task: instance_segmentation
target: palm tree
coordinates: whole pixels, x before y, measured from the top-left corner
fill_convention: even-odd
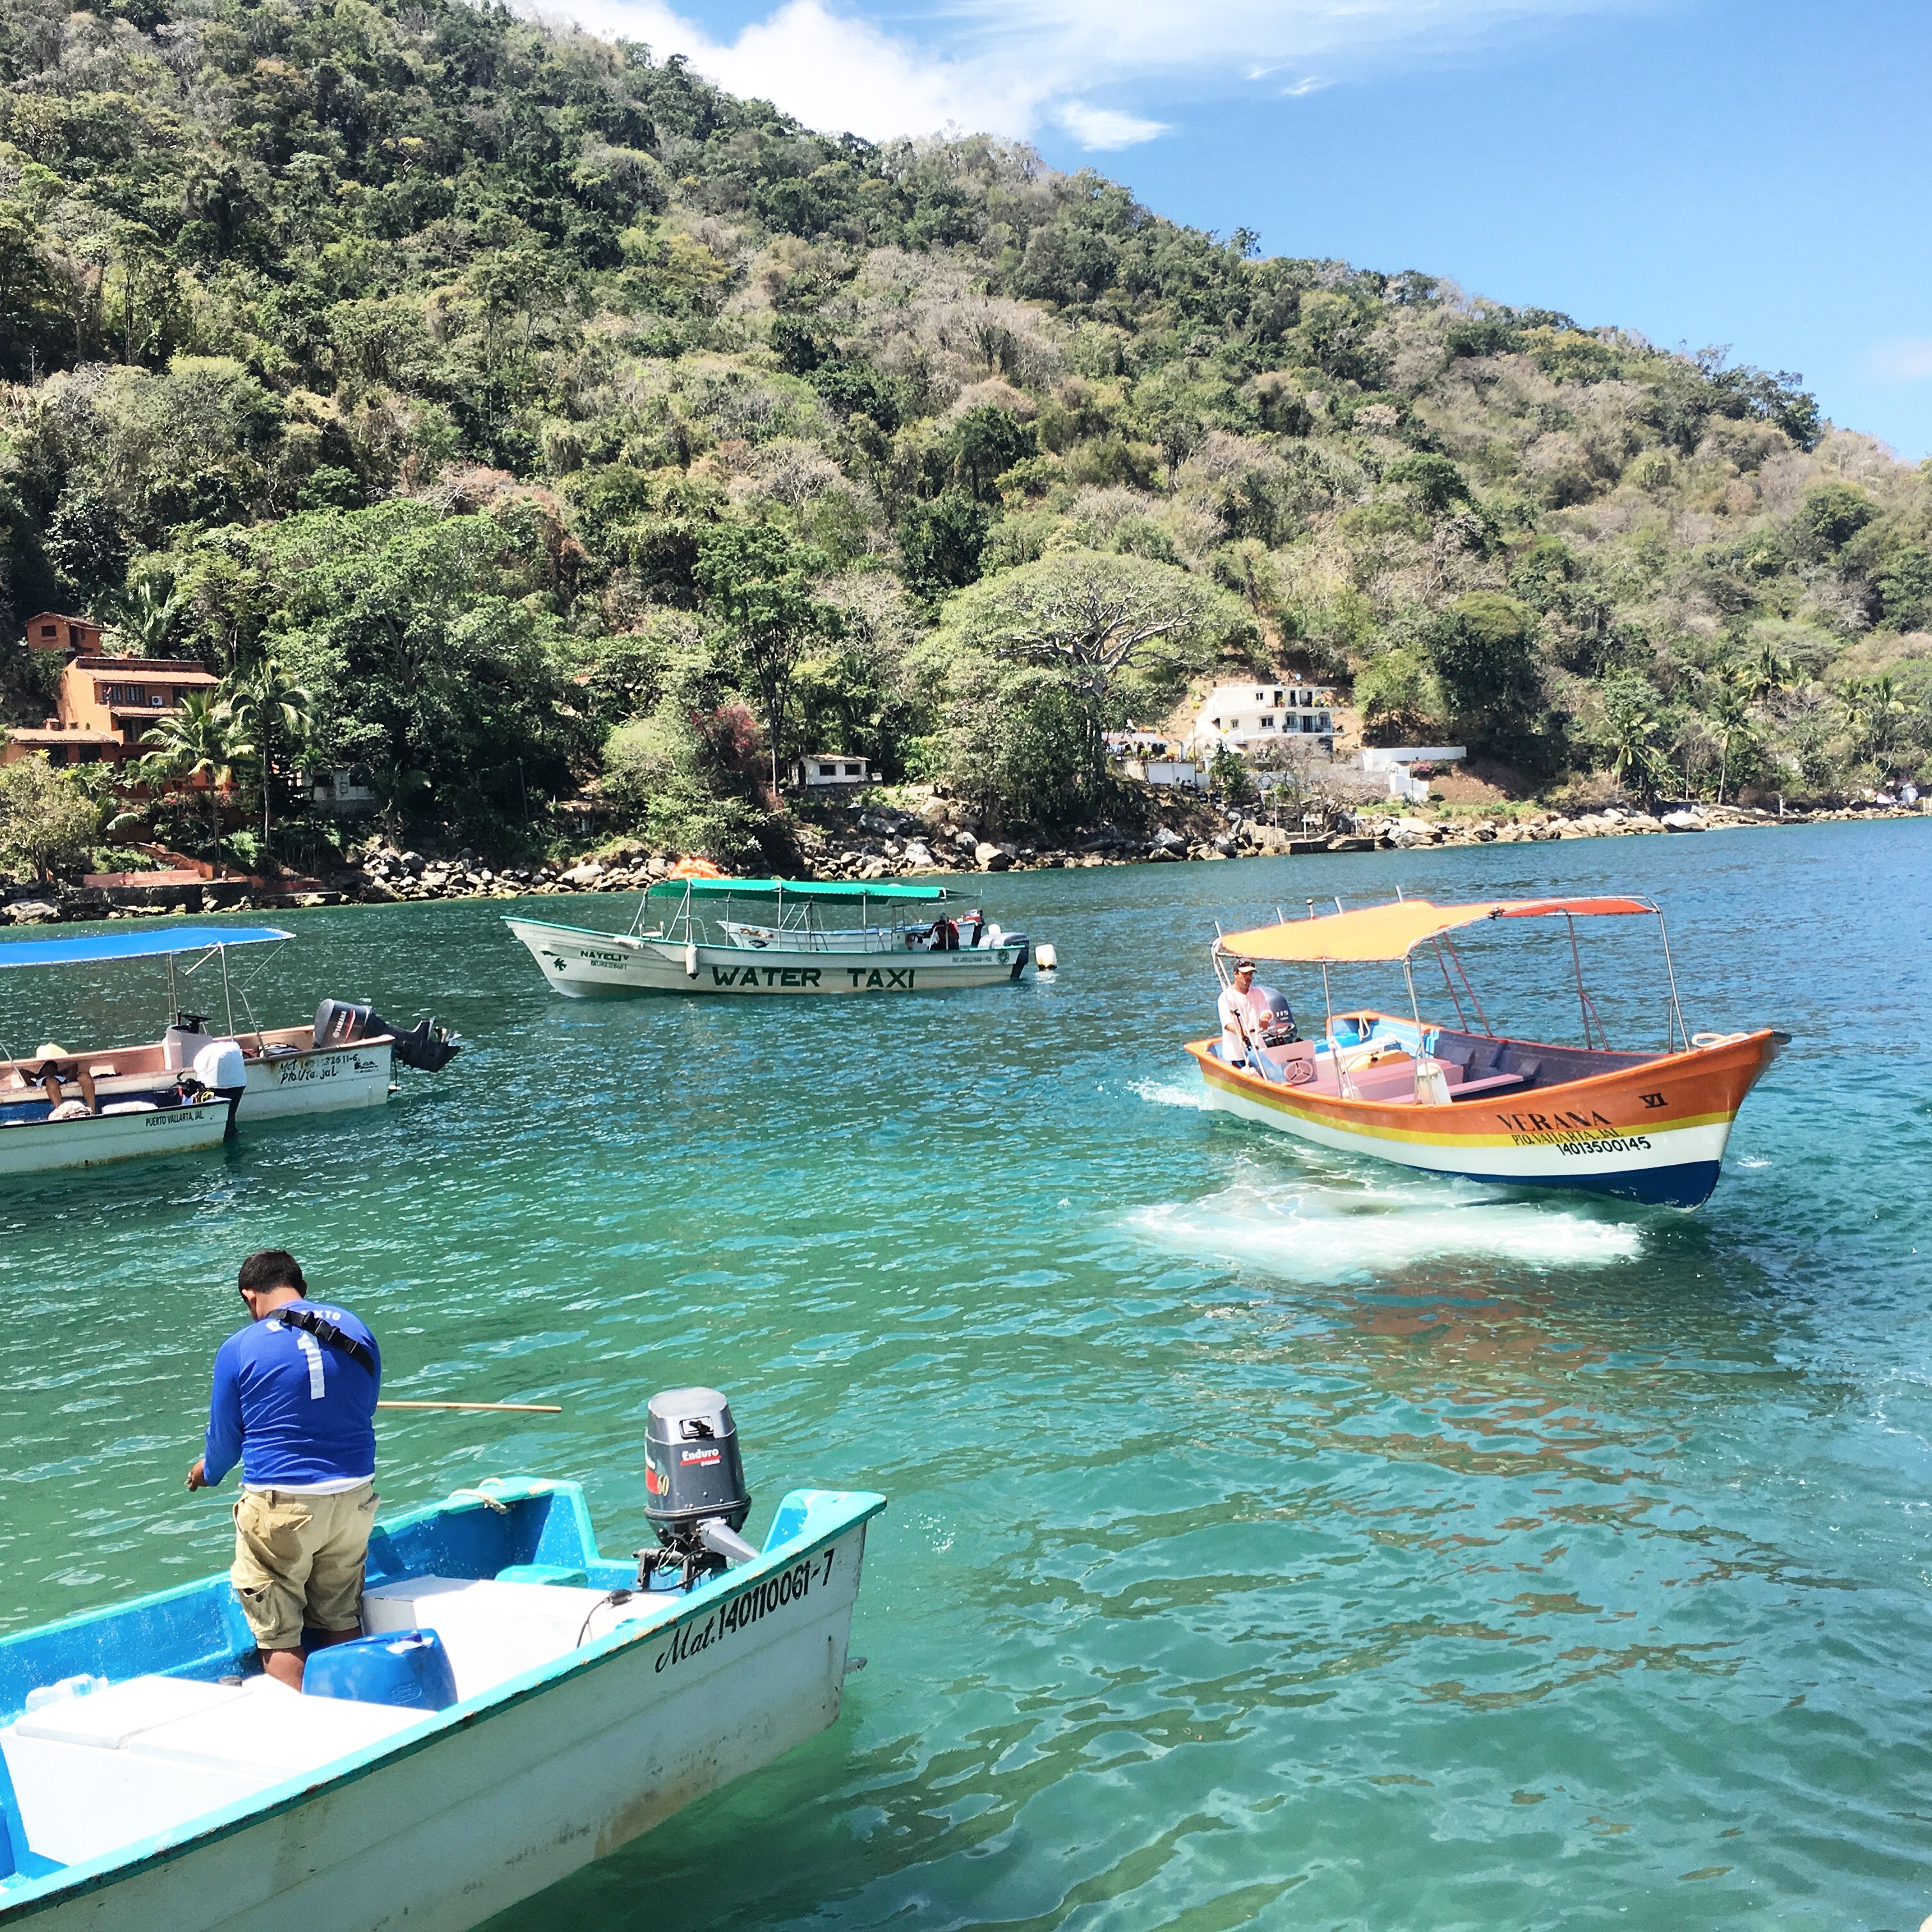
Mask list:
[[[1748,696],[1758,700],[1792,688],[1798,680],[1794,660],[1778,653],[1772,639],[1764,640],[1758,657],[1748,673]]]
[[[1647,796],[1654,790],[1660,772],[1667,770],[1660,739],[1663,722],[1649,701],[1648,694],[1627,688],[1612,690],[1612,701],[1606,705],[1605,748],[1612,755],[1612,777],[1621,790],[1628,775],[1634,772],[1640,791]]]
[[[1750,706],[1751,688],[1762,672],[1763,666],[1746,669],[1728,661],[1716,667],[1707,681],[1713,688],[1706,712],[1706,722],[1720,746],[1720,773],[1717,802],[1724,803],[1727,782],[1729,754],[1735,742],[1749,735],[1752,724]]]
[[[115,603],[112,627],[136,654],[148,656],[164,656],[169,637],[184,608],[184,599],[172,587],[164,589],[154,577],[148,575]]]
[[[144,735],[140,743],[152,748],[140,762],[144,775],[164,779],[205,780],[210,810],[211,857],[219,862],[220,792],[233,786],[236,761],[251,756],[254,748],[243,740],[230,707],[202,692],[187,694],[178,710],[164,714]]]
[[[272,824],[272,774],[279,754],[285,758],[298,750],[310,740],[314,728],[314,701],[310,693],[290,678],[279,660],[272,658],[260,662],[251,675],[230,679],[225,705],[238,730],[248,736],[259,764],[262,801],[262,836],[265,855],[268,848]]]
[[[1847,727],[1853,734],[1858,752],[1878,766],[1888,766],[1909,720],[1916,714],[1917,707],[1898,694],[1890,674],[1868,681],[1849,682],[1844,688],[1842,699]]]

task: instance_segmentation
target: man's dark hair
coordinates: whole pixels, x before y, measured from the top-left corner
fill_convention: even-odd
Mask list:
[[[285,1250],[276,1249],[255,1252],[244,1261],[238,1273],[238,1288],[251,1293],[263,1293],[278,1287],[289,1287],[305,1298],[308,1287],[302,1270],[294,1256]]]

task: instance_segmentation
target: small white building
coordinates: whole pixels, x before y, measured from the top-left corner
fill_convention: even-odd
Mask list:
[[[1298,683],[1254,682],[1219,685],[1203,700],[1190,742],[1196,757],[1209,760],[1224,745],[1238,755],[1248,755],[1270,745],[1292,740],[1316,746],[1325,752],[1332,752],[1336,728],[1332,692],[1321,688]]]
[[[377,811],[381,801],[367,769],[360,766],[314,772],[307,774],[310,802],[314,808],[328,814],[346,817],[362,815]]]
[[[794,768],[794,781],[808,789],[864,786],[872,782],[867,758],[849,754],[817,754],[804,755]]]
[[[1123,768],[1126,776],[1156,786],[1205,790],[1209,784],[1207,768],[1203,765],[1184,759],[1130,758],[1123,761]]]
[[[1430,790],[1428,779],[1414,776],[1413,768],[1415,765],[1460,762],[1466,758],[1466,747],[1368,747],[1362,752],[1362,765],[1366,772],[1385,771],[1388,775],[1389,797],[1406,802],[1426,802]]]

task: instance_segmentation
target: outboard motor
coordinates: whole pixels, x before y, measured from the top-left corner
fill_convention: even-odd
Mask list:
[[[235,1131],[237,1108],[248,1085],[246,1064],[242,1047],[232,1039],[211,1040],[195,1054],[192,1066],[192,1079],[227,1103],[230,1112],[224,1137],[232,1137]]]
[[[758,1552],[738,1534],[752,1508],[734,1423],[726,1398],[715,1389],[688,1388],[660,1392],[647,1405],[645,1514],[659,1538],[658,1550],[640,1552],[639,1588],[650,1588],[652,1574],[658,1568],[680,1568],[686,1587],[701,1576],[755,1558]]]
[[[1300,1037],[1293,1012],[1288,1000],[1277,989],[1256,986],[1252,990],[1262,999],[1268,1012],[1272,1016],[1271,1023],[1263,1030],[1262,1043],[1269,1046],[1281,1046],[1296,1042]]]
[[[459,1049],[460,1044],[430,1016],[406,1031],[386,1020],[369,1006],[325,998],[317,1007],[313,1032],[314,1044],[318,1048],[342,1046],[386,1034],[392,1036],[394,1058],[403,1064],[426,1072],[440,1071]]]

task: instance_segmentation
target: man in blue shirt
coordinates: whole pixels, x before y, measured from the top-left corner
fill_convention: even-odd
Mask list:
[[[233,1510],[237,1540],[231,1578],[269,1676],[298,1690],[302,1682],[305,1629],[319,1647],[358,1636],[364,1567],[375,1505],[374,1415],[381,1377],[380,1351],[370,1330],[345,1309],[308,1304],[305,1280],[292,1254],[278,1249],[250,1255],[239,1270],[238,1291],[252,1319],[218,1352],[206,1448],[187,1475],[190,1490],[216,1486],[239,1458],[244,1486]]]

